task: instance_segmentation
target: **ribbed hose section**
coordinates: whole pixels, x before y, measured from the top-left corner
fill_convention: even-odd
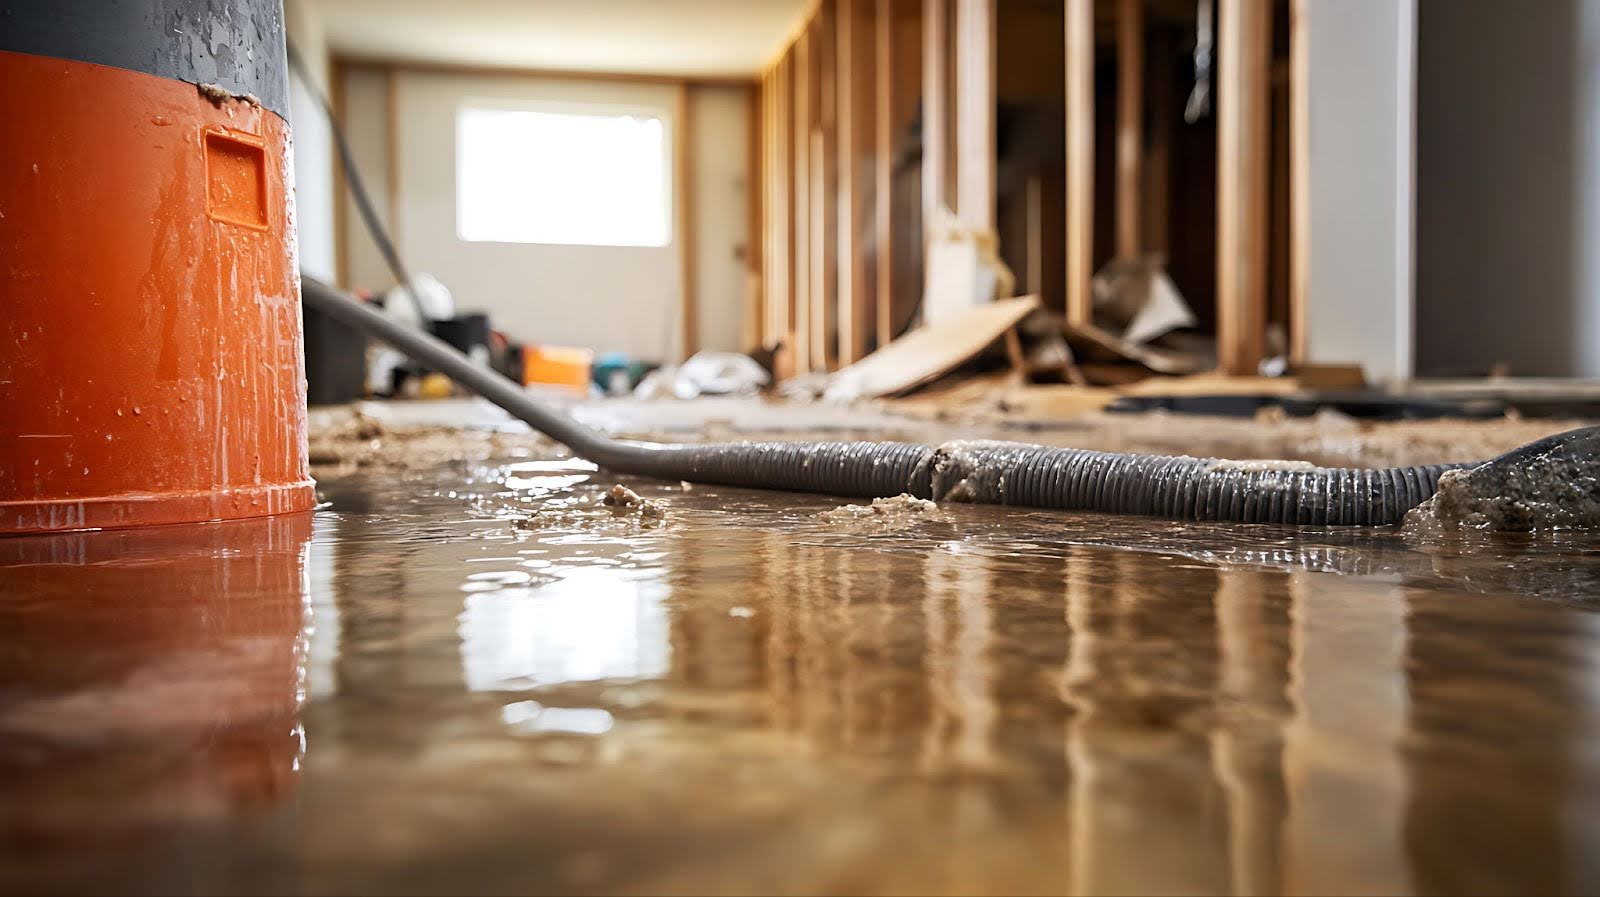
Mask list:
[[[959,442],[936,446],[901,443],[831,442],[676,445],[618,441],[595,432],[431,336],[385,317],[381,312],[309,278],[303,284],[304,303],[391,344],[425,366],[442,373],[604,468],[657,478],[857,497],[886,497],[906,492],[925,498],[1164,517],[1171,519],[1307,525],[1390,525],[1437,492],[1440,475],[1452,469],[1477,468],[1471,476],[1498,484],[1538,459],[1570,456],[1581,461],[1568,475],[1586,473],[1600,449],[1600,427],[1571,431],[1517,449],[1483,465],[1440,465],[1375,469],[1335,469],[1262,462],[1234,462],[1176,456],[1107,453],[1002,442]]]
[[[887,496],[907,492],[921,498],[1162,517],[1172,519],[1308,525],[1393,525],[1436,491],[1440,474],[1461,464],[1379,469],[1339,469],[1263,465],[1176,456],[1108,453],[999,442],[961,442],[938,447],[903,443],[796,442],[655,446],[644,463],[634,457],[615,457],[604,465],[621,471],[707,483],[864,497]]]

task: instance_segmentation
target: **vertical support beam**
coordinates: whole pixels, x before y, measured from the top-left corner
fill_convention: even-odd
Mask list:
[[[772,224],[772,244],[766,260],[772,271],[772,287],[768,317],[768,345],[783,344],[781,376],[793,374],[792,308],[793,304],[793,264],[794,254],[792,232],[793,208],[792,141],[790,135],[793,94],[791,84],[793,57],[792,51],[782,59],[773,73],[771,100],[769,104],[772,167],[768,185],[771,192],[770,217]]]
[[[938,210],[948,203],[946,191],[948,160],[945,153],[948,126],[946,113],[948,105],[946,70],[946,51],[949,29],[947,0],[924,0],[923,24],[924,28],[922,113],[922,206],[924,230],[928,231],[938,219]]]
[[[1307,0],[1290,0],[1289,59],[1289,176],[1290,188],[1289,207],[1290,223],[1289,242],[1289,353],[1291,362],[1301,363],[1307,360],[1307,345],[1310,196],[1309,165],[1310,114]]]
[[[973,229],[989,232],[995,230],[996,100],[995,71],[995,0],[956,0],[956,59],[955,98],[957,205],[963,223]]]
[[[744,183],[746,192],[747,217],[744,249],[746,294],[745,315],[741,332],[741,346],[746,352],[760,347],[765,329],[766,291],[765,285],[764,242],[768,230],[764,215],[764,177],[768,169],[762,158],[768,143],[764,137],[765,74],[747,89],[746,105],[747,125],[747,146]]]
[[[871,184],[866,167],[873,148],[874,98],[876,93],[873,79],[872,0],[838,0],[836,49],[838,202],[837,247],[838,277],[837,281],[838,359],[841,364],[853,363],[866,355],[873,328],[873,296],[865,241],[861,239],[865,232]]]
[[[1036,174],[1029,177],[1025,190],[1025,204],[1026,264],[1023,293],[1027,295],[1042,296],[1043,292],[1044,225],[1043,218],[1043,185],[1041,176]]]
[[[814,78],[810,37],[808,29],[797,40],[793,53],[793,102],[791,132],[792,143],[794,279],[791,356],[796,374],[811,371],[811,318],[810,181],[812,169],[810,159],[810,135],[812,123],[812,90]]]
[[[1066,315],[1069,323],[1081,326],[1092,322],[1091,278],[1093,274],[1094,148],[1094,71],[1093,0],[1064,0],[1065,29],[1066,177]]]
[[[829,148],[825,133],[819,125],[812,129],[809,157],[811,168],[809,221],[812,228],[809,241],[811,270],[808,278],[811,299],[810,334],[811,368],[818,371],[827,371],[831,365],[831,337],[835,324],[829,255],[833,250],[829,239],[830,233],[828,207],[829,194],[827,173]]]
[[[1175,41],[1169,33],[1158,30],[1152,34],[1154,44],[1147,56],[1147,82],[1155,87],[1147,92],[1149,101],[1149,130],[1142,162],[1143,184],[1144,191],[1141,217],[1142,249],[1148,253],[1168,254],[1170,238],[1170,188],[1172,164],[1172,136],[1175,107],[1171,88],[1177,81],[1175,58]]]
[[[837,325],[836,312],[837,261],[836,176],[837,157],[833,134],[837,119],[836,66],[833,3],[824,0],[812,24],[811,50],[814,75],[812,101],[815,120],[811,134],[811,235],[812,270],[809,278],[812,301],[810,346],[812,369],[829,370],[835,366]]]
[[[895,58],[894,50],[895,0],[876,0],[875,27],[874,181],[873,187],[875,250],[874,329],[876,346],[886,346],[893,339],[893,275],[895,259],[893,249],[893,183],[895,104],[894,80]]]
[[[1133,258],[1141,253],[1141,205],[1143,130],[1144,0],[1119,0],[1117,24],[1118,88],[1116,163],[1116,254],[1118,258]]]
[[[1218,135],[1217,208],[1217,299],[1219,364],[1223,373],[1240,376],[1256,374],[1264,352],[1267,263],[1266,224],[1267,220],[1269,72],[1271,5],[1257,0],[1220,0],[1218,15],[1217,121]]]
[[[695,190],[692,156],[694,146],[692,114],[688,83],[681,81],[676,85],[675,119],[673,125],[674,149],[675,234],[679,257],[680,303],[680,357],[685,359],[697,352],[699,344],[697,280],[696,273],[696,222],[693,198]]]

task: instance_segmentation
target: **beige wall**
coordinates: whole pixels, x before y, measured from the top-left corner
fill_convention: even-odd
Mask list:
[[[363,185],[383,223],[392,229],[393,221],[389,192],[390,167],[389,150],[389,72],[384,68],[352,67],[343,71],[342,117],[347,139],[360,165]],[[391,286],[393,281],[387,265],[361,219],[358,207],[346,189],[344,216],[345,287],[377,291]]]
[[[742,345],[742,329],[746,312],[747,268],[746,255],[749,231],[748,187],[750,176],[748,157],[749,89],[741,87],[699,87],[690,92],[690,120],[693,133],[696,240],[699,347],[740,352],[753,347]]]
[[[389,222],[399,249],[412,271],[432,273],[452,289],[459,309],[488,311],[494,326],[523,341],[621,351],[648,359],[676,359],[679,345],[680,272],[677,234],[667,247],[610,247],[466,242],[455,237],[455,112],[464,101],[475,98],[506,101],[610,104],[658,111],[673,130],[678,88],[669,83],[584,81],[526,76],[407,70],[396,71],[391,91],[387,70],[355,67],[344,76],[344,119],[373,200]],[[745,100],[741,88],[695,88],[689,97],[695,155],[692,179],[697,230],[695,253],[702,347],[736,349],[742,323],[744,278],[740,256],[748,223],[743,182],[747,141]],[[347,285],[382,290],[392,283],[353,206],[346,216]]]

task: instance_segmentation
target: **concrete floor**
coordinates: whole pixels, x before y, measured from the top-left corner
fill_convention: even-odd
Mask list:
[[[346,412],[321,415],[323,509],[312,515],[208,525],[0,540],[0,891],[247,893],[770,892],[893,893],[1584,893],[1600,889],[1600,538],[1581,534],[1419,537],[1395,531],[1290,530],[953,505],[891,519],[840,520],[837,499],[625,480],[667,511],[658,521],[599,504],[616,479],[466,402],[370,407],[368,430]],[[700,420],[612,403],[581,412],[619,433],[795,432],[796,412],[730,403],[692,406]],[[880,410],[829,409],[799,429],[935,438],[973,423],[886,420]],[[1317,451],[1431,451],[1422,435],[1334,423],[1346,442],[1300,433]],[[1180,439],[1147,420],[1050,430],[1051,439]],[[464,437],[418,427],[467,421],[478,427]],[[1471,429],[1486,444],[1528,435]],[[381,458],[402,446],[417,456],[400,465]],[[1216,445],[1236,430],[1212,422]]]

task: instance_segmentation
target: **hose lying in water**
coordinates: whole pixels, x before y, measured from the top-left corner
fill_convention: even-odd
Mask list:
[[[1399,523],[1407,512],[1435,494],[1441,475],[1451,470],[1514,471],[1531,460],[1561,456],[1592,464],[1600,439],[1600,427],[1572,431],[1522,447],[1483,464],[1447,464],[1374,469],[1334,469],[1294,463],[1254,462],[1089,451],[1004,442],[958,442],[937,446],[892,442],[747,442],[679,445],[616,440],[598,433],[533,398],[513,382],[475,363],[441,340],[387,318],[380,311],[308,277],[303,282],[304,304],[397,348],[425,367],[437,370],[603,468],[645,476],[703,483],[864,497],[887,497],[905,492],[923,498],[1142,515],[1179,519],[1308,525],[1379,525]]]

